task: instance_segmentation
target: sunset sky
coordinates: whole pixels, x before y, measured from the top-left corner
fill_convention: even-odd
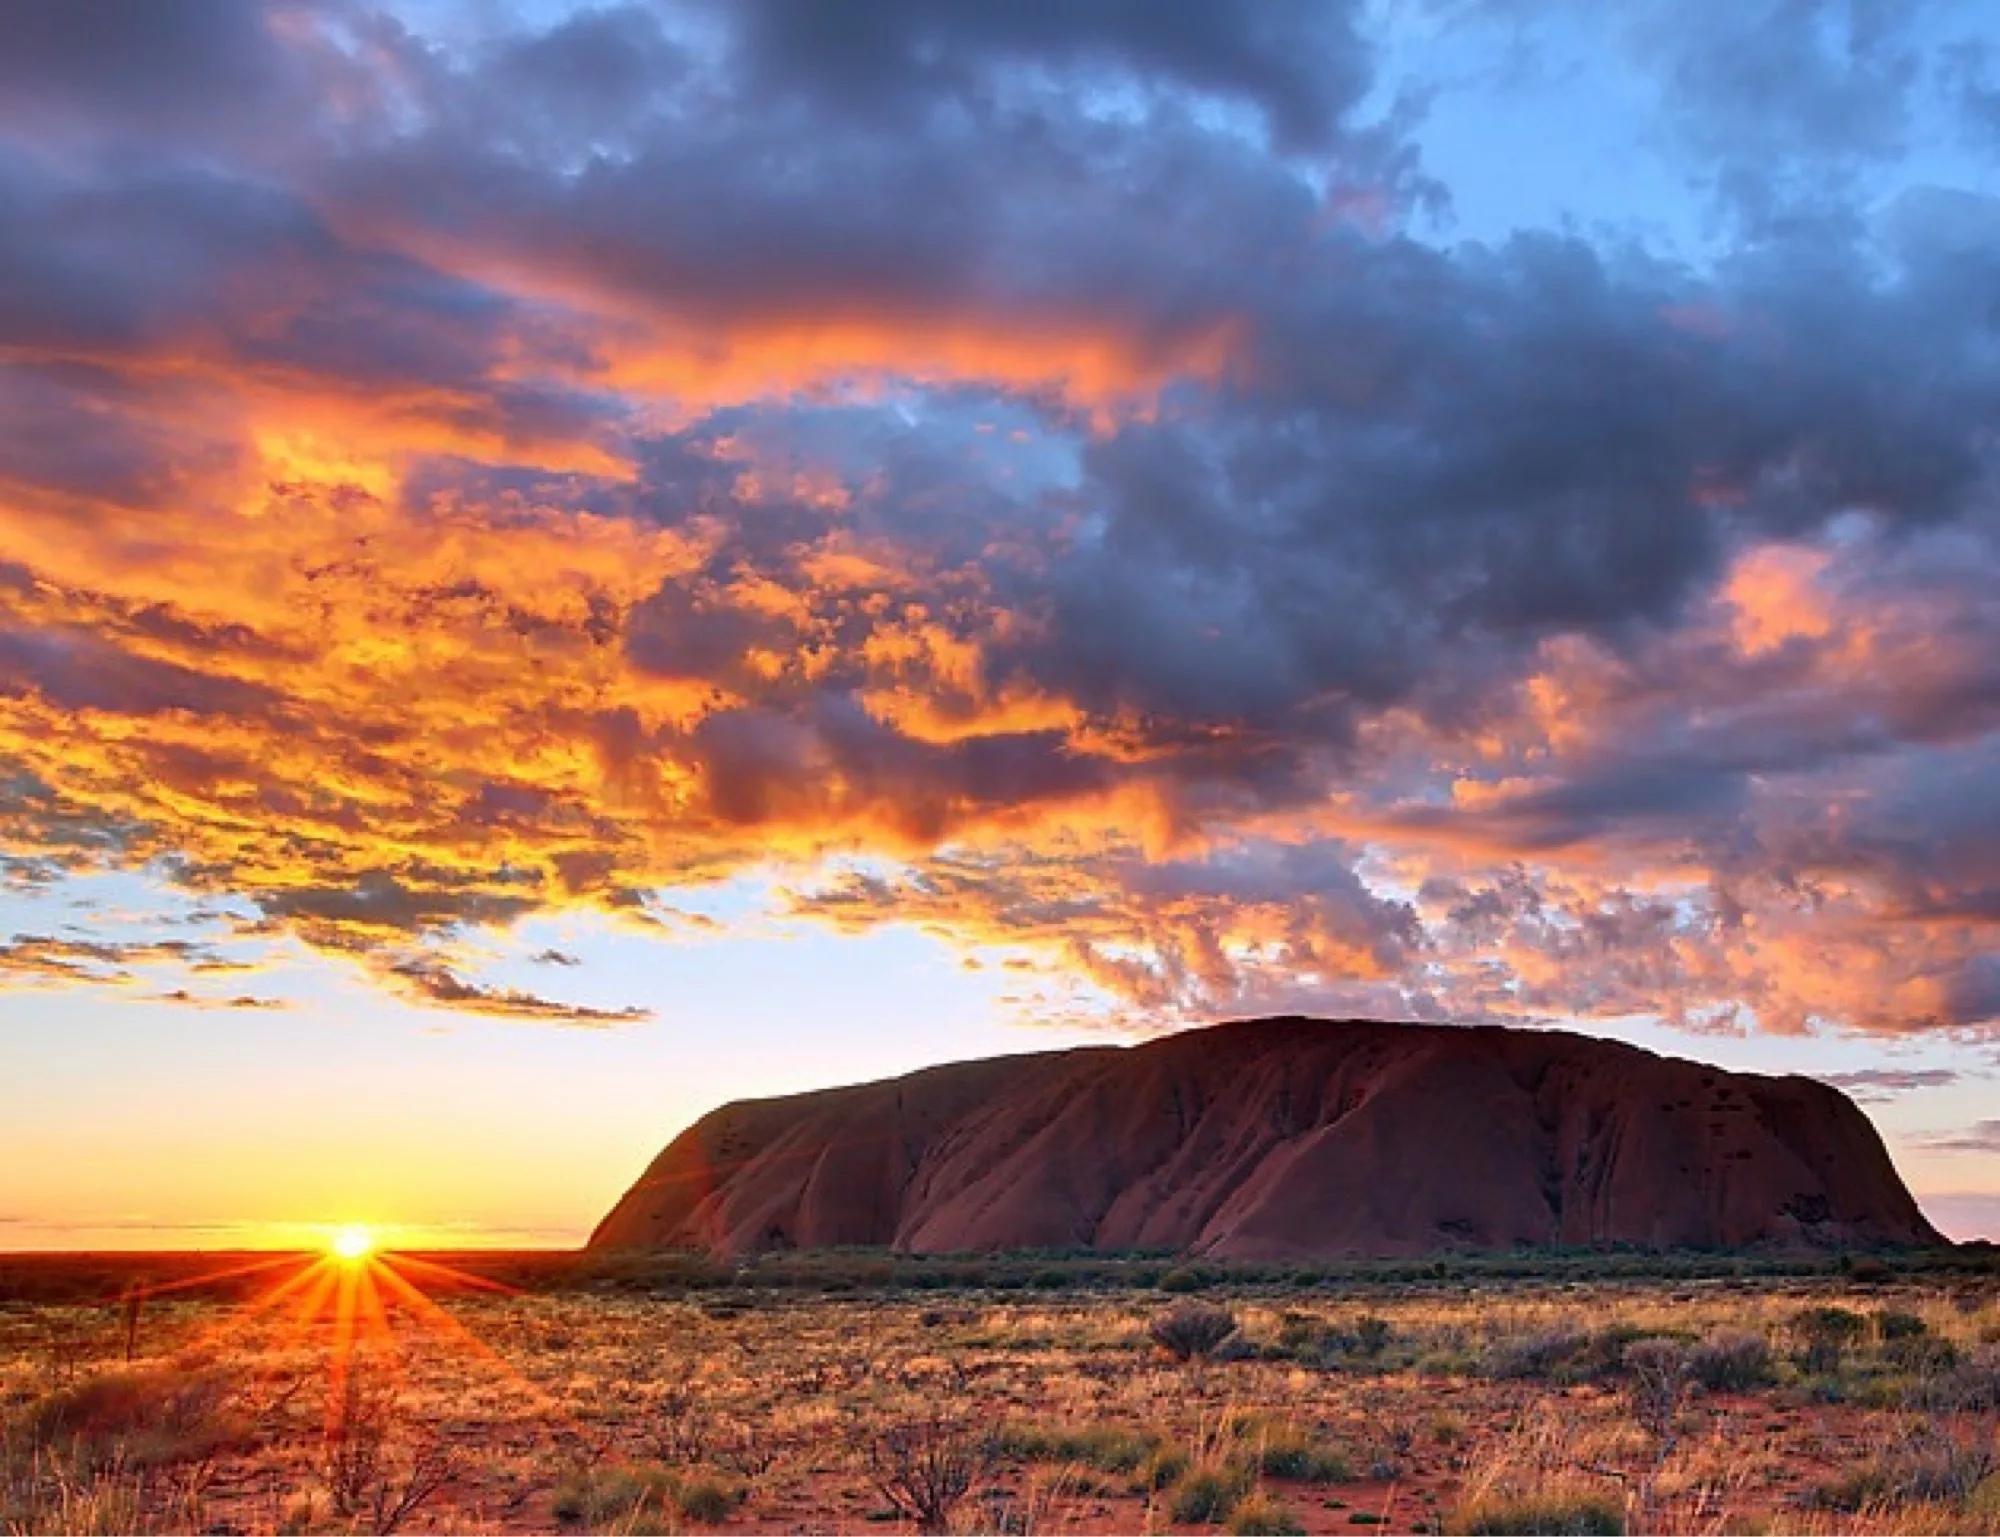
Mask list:
[[[1857,1095],[1941,1228],[2000,1237],[2000,56],[1989,3],[1005,0],[690,0],[594,9],[501,0],[16,0],[0,16],[0,1248],[281,1244],[341,1220],[427,1243],[574,1243],[672,1133],[723,1099],[1270,1012],[1555,1024],[1737,1067],[1825,1076]]]

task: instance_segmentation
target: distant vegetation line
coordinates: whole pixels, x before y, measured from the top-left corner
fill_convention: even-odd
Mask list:
[[[1462,1253],[1422,1258],[1273,1263],[1214,1261],[1160,1251],[1117,1253],[1081,1249],[923,1256],[880,1249],[798,1250],[729,1261],[689,1251],[449,1251],[450,1264],[473,1275],[531,1292],[607,1291],[668,1296],[727,1293],[827,1295],[923,1292],[1056,1293],[1068,1291],[1281,1292],[1459,1287],[1491,1282],[1848,1280],[1860,1286],[1945,1274],[2000,1276],[2000,1246],[1978,1243],[1950,1247],[1833,1253],[1551,1249]],[[116,1302],[132,1287],[191,1282],[209,1272],[226,1271],[237,1256],[213,1252],[0,1255],[0,1303]],[[269,1285],[269,1275],[217,1276],[207,1284],[176,1286],[176,1295],[210,1298],[249,1295]]]

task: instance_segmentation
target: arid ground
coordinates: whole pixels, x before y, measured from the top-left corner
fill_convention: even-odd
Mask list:
[[[348,1265],[303,1256],[31,1258],[0,1261],[0,1529],[11,1531],[1338,1531],[2000,1532],[2000,1263],[1965,1252],[1795,1265],[1629,1256],[1280,1270],[1201,1270],[1167,1259],[910,1260],[877,1255],[781,1256],[735,1271],[692,1261],[393,1255]]]

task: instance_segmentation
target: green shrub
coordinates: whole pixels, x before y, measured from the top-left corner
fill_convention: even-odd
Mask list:
[[[1168,1270],[1159,1277],[1157,1284],[1159,1290],[1177,1294],[1186,1294],[1198,1291],[1208,1284],[1208,1277],[1199,1270],[1189,1267],[1177,1267]]]

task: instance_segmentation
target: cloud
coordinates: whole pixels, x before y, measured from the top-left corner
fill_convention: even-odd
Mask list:
[[[178,988],[153,996],[151,1000],[205,1010],[223,1009],[228,1010],[263,1011],[283,1010],[291,1006],[283,1000],[244,994],[227,997],[200,996],[182,988]]]
[[[758,871],[785,885],[790,910],[847,927],[906,920],[1028,960],[1023,986],[1117,1002],[1156,1022],[1289,1005],[1488,1018],[1657,1012],[1696,1028],[1982,1029],[2000,1019],[2000,862],[1984,790],[2000,770],[2000,634],[1991,198],[1932,190],[1806,225],[1765,218],[1698,266],[1572,229],[1448,247],[1415,233],[1438,202],[1412,111],[1373,112],[1383,90],[1365,11],[1333,6],[859,5],[839,23],[763,0],[439,23],[348,5],[133,14],[99,52],[96,22],[23,22],[0,138],[0,426],[0,845],[12,881],[116,867],[247,906],[243,937],[292,936],[422,1004],[587,1025],[635,1017],[466,980],[467,936],[556,910],[655,924],[674,889]],[[1694,28],[1636,12],[1621,35],[1707,175],[1852,163],[1905,130],[1912,35],[1874,11],[1767,7]],[[99,982],[136,962],[27,945],[16,974]]]
[[[403,960],[387,968],[394,981],[419,1000],[431,1004],[496,1018],[525,1020],[575,1026],[598,1027],[649,1019],[652,1011],[638,1007],[603,1009],[559,1002],[517,989],[489,987],[465,981],[430,957]]]
[[[0,990],[8,986],[75,985],[124,985],[136,980],[137,968],[169,967],[197,972],[239,968],[207,942],[169,939],[138,941],[85,939],[61,935],[16,933],[0,945]]]
[[[1867,1069],[1850,1072],[1820,1075],[1823,1081],[1843,1090],[1860,1103],[1889,1103],[1904,1094],[1926,1089],[1948,1086],[1959,1081],[1961,1075],[1952,1069]]]
[[[1980,1120],[1957,1131],[1915,1139],[1915,1145],[1929,1152],[1990,1154],[2000,1151],[2000,1120]]]

